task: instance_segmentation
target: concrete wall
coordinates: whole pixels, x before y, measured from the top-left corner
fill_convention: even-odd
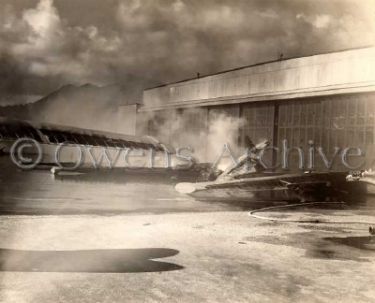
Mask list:
[[[205,106],[256,101],[287,99],[316,96],[332,95],[348,93],[375,91],[375,47],[358,49],[279,61],[252,66],[187,81],[172,84],[144,91],[143,99],[144,105],[141,110],[151,110],[167,108],[176,108],[196,106]]]

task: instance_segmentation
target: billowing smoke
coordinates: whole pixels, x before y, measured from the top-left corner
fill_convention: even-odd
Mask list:
[[[215,115],[210,119],[209,124],[209,130],[207,138],[207,159],[211,162],[218,162],[217,164],[219,169],[225,169],[229,165],[233,163],[232,156],[236,157],[244,150],[240,148],[239,141],[239,132],[238,130],[245,126],[246,122],[244,118],[233,117],[225,114],[220,113]]]
[[[141,134],[148,134],[153,136],[174,150],[178,148],[184,148],[184,154],[192,155],[197,162],[204,163],[213,163],[220,159],[218,168],[222,169],[232,163],[231,154],[236,158],[244,152],[244,148],[241,144],[238,130],[245,126],[246,120],[237,116],[232,116],[226,113],[218,112],[210,112],[204,108],[192,108],[182,110],[184,111],[175,110],[167,112],[148,112],[142,113],[143,121],[138,124]]]

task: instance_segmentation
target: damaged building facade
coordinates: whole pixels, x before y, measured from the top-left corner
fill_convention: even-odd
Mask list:
[[[245,137],[249,137],[256,143],[263,139],[269,139],[274,147],[282,149],[284,139],[290,147],[294,147],[289,154],[290,169],[298,168],[299,148],[304,152],[306,168],[309,151],[314,150],[315,169],[327,169],[326,162],[335,156],[332,169],[346,169],[341,161],[342,152],[346,150],[347,154],[358,154],[358,148],[363,152],[363,156],[351,157],[350,165],[355,167],[363,163],[362,168],[374,168],[375,112],[375,47],[369,47],[304,57],[273,61],[235,69],[215,74],[169,84],[145,90],[143,94],[143,106],[138,109],[137,120],[137,130],[139,134],[146,134],[158,137],[162,141],[177,147],[192,146],[199,154],[200,160],[212,162],[220,151],[222,142],[211,142],[211,134],[215,133],[215,128],[226,128],[223,140],[234,145],[237,152],[245,146]],[[281,151],[276,148],[268,151],[267,160],[270,166],[279,164],[282,156]],[[216,123],[218,118],[227,119],[230,123]],[[319,146],[324,155],[318,153]]]

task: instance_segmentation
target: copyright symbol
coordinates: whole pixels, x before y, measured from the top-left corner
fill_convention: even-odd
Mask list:
[[[12,146],[10,150],[10,154],[12,162],[18,167],[25,170],[29,170],[34,168],[41,162],[42,158],[42,150],[40,144],[36,140],[29,138],[20,138],[15,141]],[[27,157],[24,156],[24,153],[30,156],[33,156],[33,158]]]

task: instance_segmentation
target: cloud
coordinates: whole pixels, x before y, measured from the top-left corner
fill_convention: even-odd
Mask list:
[[[82,84],[88,82],[99,85],[120,83],[129,91],[135,91],[128,97],[138,99],[141,87],[192,77],[198,72],[204,74],[276,58],[283,52],[284,57],[304,55],[372,44],[375,42],[375,3],[371,0],[356,1],[352,0],[308,0],[304,1],[290,0],[247,1],[243,0],[189,0],[109,0],[105,1],[93,0],[60,1],[56,0],[2,0],[0,14],[0,64],[8,66],[1,72],[0,103],[16,100],[15,96],[28,96],[43,95],[65,84]],[[17,101],[23,103],[28,97]]]
[[[61,21],[59,17],[58,13],[56,9],[53,5],[53,0],[41,0],[36,8],[27,10],[23,14],[23,18],[35,33],[34,38],[39,38],[43,40],[48,40],[52,39],[54,34],[59,34],[61,29]],[[36,42],[33,39],[32,42]]]
[[[320,29],[327,28],[330,24],[332,20],[332,19],[329,15],[325,14],[318,15],[314,16],[307,16],[303,14],[297,14],[296,18],[305,21],[303,22],[307,22],[314,26],[315,28]]]
[[[315,17],[314,23],[313,23],[315,27],[320,28],[324,28],[328,27],[328,26],[331,21],[331,19],[329,15],[319,15]]]

